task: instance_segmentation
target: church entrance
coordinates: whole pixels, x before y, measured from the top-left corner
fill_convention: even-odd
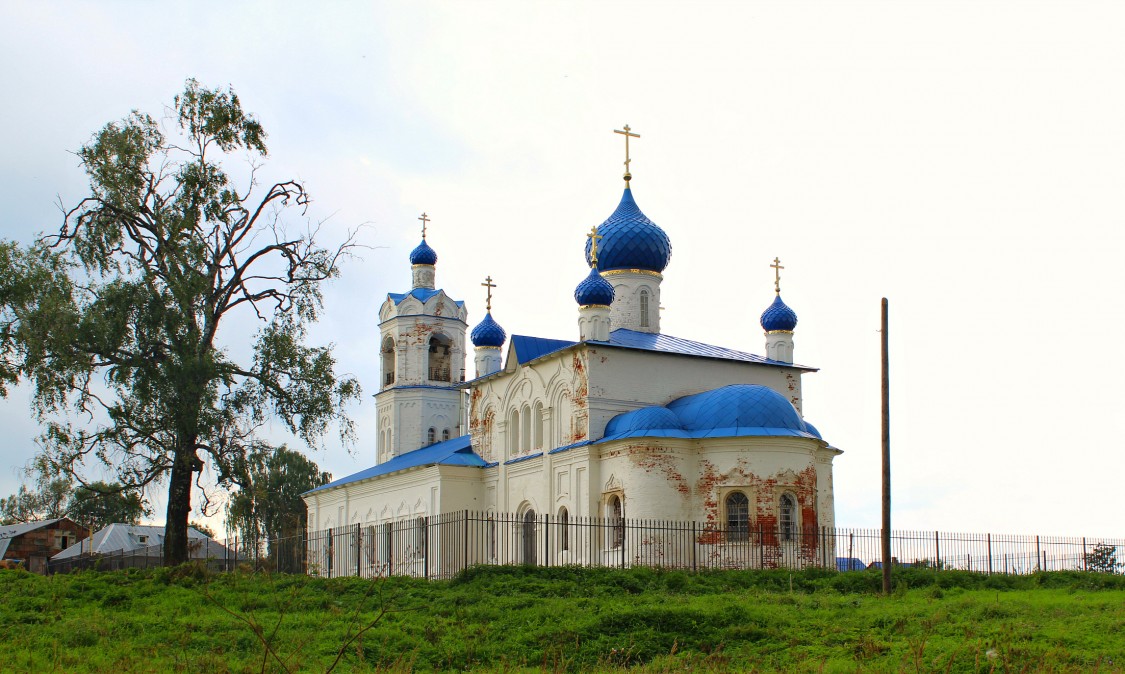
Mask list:
[[[537,564],[536,555],[536,515],[534,510],[528,510],[523,517],[521,529],[522,548],[521,553],[521,563],[529,565],[533,565]]]

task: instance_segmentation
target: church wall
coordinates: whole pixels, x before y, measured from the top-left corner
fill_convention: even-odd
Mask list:
[[[603,436],[606,424],[617,414],[651,405],[664,405],[678,398],[732,384],[755,384],[767,386],[785,396],[801,411],[801,371],[797,369],[625,349],[590,346],[588,358],[593,365],[589,388],[589,437],[596,439]]]

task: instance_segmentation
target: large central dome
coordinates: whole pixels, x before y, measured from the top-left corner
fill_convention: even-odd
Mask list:
[[[667,234],[641,212],[634,199],[630,190],[627,186],[618,207],[598,229],[599,234],[597,270],[602,271],[622,269],[636,269],[661,273],[669,262],[671,255],[671,245]],[[586,247],[587,263],[592,264],[590,257],[591,244],[588,239]]]

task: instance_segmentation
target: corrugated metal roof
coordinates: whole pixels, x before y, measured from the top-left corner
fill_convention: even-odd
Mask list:
[[[135,525],[123,523],[114,523],[96,532],[92,537],[75,544],[52,557],[52,560],[66,559],[84,554],[107,554],[124,551],[152,550],[153,554],[158,554],[163,546],[165,527],[161,525]],[[188,527],[189,552],[192,558],[201,559],[210,556],[221,557],[226,555],[226,548],[193,527]]]
[[[611,331],[609,342],[588,342],[593,345],[606,344],[613,347],[736,361],[788,367],[814,372],[817,368],[796,364],[784,363],[753,354],[664,334],[640,332],[622,328]],[[513,335],[511,339],[511,345],[515,350],[517,360],[521,365],[546,355],[576,345],[573,341]]]
[[[4,555],[12,539],[27,533],[54,524],[65,518],[54,518],[54,519],[11,525],[0,527],[0,560]]]
[[[447,465],[484,467],[487,463],[472,450],[469,434],[460,437],[444,441],[399,455],[386,462],[331,482],[306,493],[310,494],[339,487],[343,485],[411,468],[434,465]]]

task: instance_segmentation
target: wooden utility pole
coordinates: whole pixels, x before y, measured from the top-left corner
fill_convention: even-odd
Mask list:
[[[884,594],[889,594],[891,589],[891,498],[890,457],[889,375],[888,340],[888,300],[882,297],[881,308],[881,354],[882,424],[882,530],[881,534],[882,554],[882,588]]]

